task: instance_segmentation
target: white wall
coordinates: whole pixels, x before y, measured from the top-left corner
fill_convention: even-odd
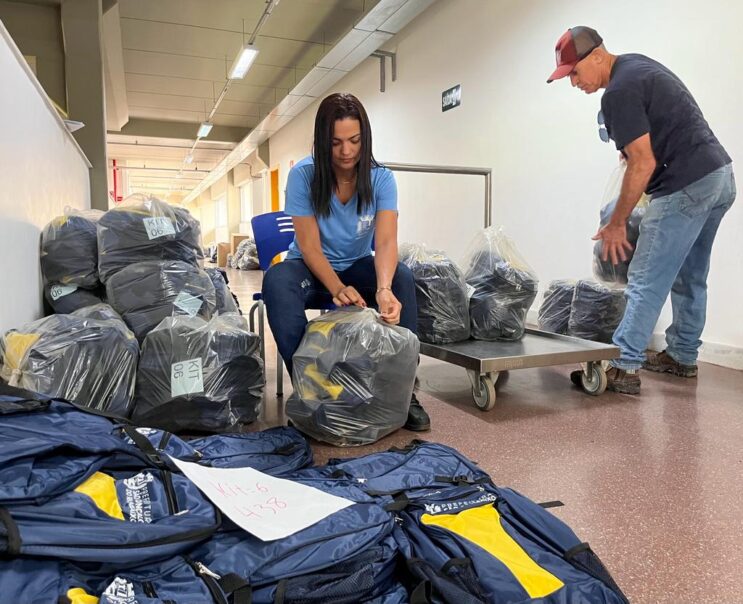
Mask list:
[[[640,52],[663,62],[682,78],[695,96],[712,127],[734,160],[743,160],[743,123],[737,116],[743,101],[743,73],[733,66],[743,51],[743,40],[736,30],[743,17],[743,4],[715,0],[702,4],[691,0],[611,3],[580,0],[562,4],[545,0],[443,0],[435,3],[384,47],[398,54],[398,82],[387,81],[387,93],[379,93],[378,60],[369,59],[337,84],[333,91],[349,91],[360,97],[370,116],[374,132],[374,153],[379,160],[493,167],[494,224],[503,224],[537,272],[544,288],[554,278],[587,276],[591,273],[592,241],[604,188],[619,156],[614,148],[599,141],[596,120],[601,94],[587,96],[561,81],[548,85],[544,82],[554,67],[554,42],[568,27],[583,24],[597,28],[611,53]],[[397,174],[401,195],[401,239],[414,235],[457,256],[473,228],[482,223],[481,188],[456,177]],[[716,243],[709,282],[709,303],[703,358],[743,369],[743,328],[738,307],[743,295],[743,272],[739,243],[743,238],[743,201],[739,201],[726,217]],[[296,161],[310,153],[315,104],[270,139],[271,163],[279,163],[282,193],[290,160]],[[462,84],[462,106],[442,114],[440,107],[442,91],[456,84]],[[671,316],[666,309],[658,328],[664,328]]]
[[[62,214],[65,207],[90,208],[89,164],[75,141],[65,128],[4,28],[0,22],[0,79],[3,91],[0,95],[0,114],[3,118],[2,135],[0,142],[0,257],[2,261],[2,294],[0,298],[0,333],[40,317],[43,311],[39,253],[41,229],[54,217]]]

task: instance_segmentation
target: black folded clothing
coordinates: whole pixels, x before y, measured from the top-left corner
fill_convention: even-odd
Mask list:
[[[121,205],[106,212],[98,221],[98,246],[100,279],[105,283],[117,272],[134,263],[152,260],[177,260],[196,266],[203,255],[200,245],[200,225],[186,209],[172,206],[155,198],[140,196],[133,196],[130,200]]]
[[[613,334],[623,317],[625,306],[624,291],[620,289],[615,289],[594,281],[580,280],[575,287],[568,327],[568,335],[585,339],[607,343],[611,343]]]
[[[140,342],[164,319],[173,315],[198,316],[208,321],[216,311],[216,297],[214,287],[208,275],[198,268],[181,261],[148,261],[133,264],[119,271],[108,280],[106,288],[108,303],[120,314]]]
[[[526,315],[537,294],[539,282],[530,270],[519,268],[493,251],[484,249],[473,255],[466,276],[466,281],[474,289],[470,301],[471,334],[473,338],[485,340],[503,340],[512,341],[521,339],[525,331]]]
[[[164,429],[173,432],[215,432],[238,431],[241,426],[256,419],[261,409],[264,385],[263,364],[259,354],[259,337],[249,331],[244,317],[234,314],[217,315],[208,322],[198,317],[178,316],[168,318],[146,336],[143,344],[137,377],[136,396],[133,417],[138,424]]]
[[[452,343],[468,339],[470,335],[469,300],[467,294],[467,286],[462,273],[455,263],[442,252],[429,250],[422,245],[401,246],[400,260],[411,269],[415,280],[418,317],[417,322],[417,335],[421,341],[436,344]]]
[[[228,285],[228,279],[224,270],[219,268],[205,268],[204,271],[210,278],[215,289],[216,299],[216,310],[218,314],[229,313],[241,313],[237,297],[233,294]]]
[[[104,289],[100,286],[93,290],[85,289],[76,285],[65,285],[57,283],[47,283],[44,287],[44,297],[55,313],[64,314],[69,314],[82,308],[102,303],[104,296]]]
[[[384,324],[375,310],[352,307],[337,310],[320,316],[309,323],[302,341],[293,358],[293,382],[295,389],[286,404],[286,413],[298,429],[317,439],[338,446],[349,446],[370,444],[404,425],[406,420],[413,390],[418,359],[419,343],[415,335],[406,328]]]
[[[100,320],[72,315],[56,314],[31,323],[18,330],[9,331],[3,338],[4,357],[2,377],[11,385],[52,396],[68,399],[81,405],[124,417],[128,416],[132,402],[139,349],[137,341],[121,320]]]
[[[96,223],[99,216],[95,211],[82,211],[55,218],[43,230],[40,256],[41,268],[45,282],[77,286],[89,289],[93,289],[99,286],[98,272],[97,231]]]
[[[542,330],[559,334],[567,334],[568,326],[571,310],[571,306],[575,290],[576,284],[575,280],[555,280],[550,283],[548,288],[544,295],[543,301],[540,307],[538,317],[538,327]]]

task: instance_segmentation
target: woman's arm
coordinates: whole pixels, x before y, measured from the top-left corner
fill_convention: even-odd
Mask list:
[[[382,318],[387,322],[393,324],[398,324],[402,307],[400,303],[393,294],[391,288],[393,279],[397,268],[398,260],[397,230],[398,216],[397,211],[383,210],[376,213],[375,241],[375,267],[377,279],[377,287],[376,298]]]
[[[367,306],[363,299],[353,287],[348,287],[344,285],[332,267],[322,251],[319,229],[316,218],[312,216],[293,216],[293,223],[298,244],[301,251],[303,260],[315,277],[320,280],[333,297],[334,303],[339,306],[353,304],[363,307]]]

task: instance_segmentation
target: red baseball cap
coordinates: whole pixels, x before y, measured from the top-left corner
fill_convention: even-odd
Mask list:
[[[557,67],[548,80],[547,83],[564,77],[570,74],[577,63],[589,55],[592,51],[603,43],[603,39],[594,29],[584,26],[578,26],[569,29],[558,40],[555,48]]]

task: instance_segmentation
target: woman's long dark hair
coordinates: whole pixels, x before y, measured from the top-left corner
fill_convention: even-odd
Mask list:
[[[332,165],[332,146],[335,122],[347,118],[356,119],[360,122],[361,147],[359,160],[356,166],[357,174],[357,191],[358,199],[357,210],[359,214],[372,205],[371,168],[379,165],[372,155],[372,136],[370,123],[364,107],[354,95],[347,93],[335,93],[325,98],[320,105],[315,118],[313,152],[315,168],[311,189],[313,210],[316,216],[325,217],[329,216],[331,211],[331,197],[338,184]]]

